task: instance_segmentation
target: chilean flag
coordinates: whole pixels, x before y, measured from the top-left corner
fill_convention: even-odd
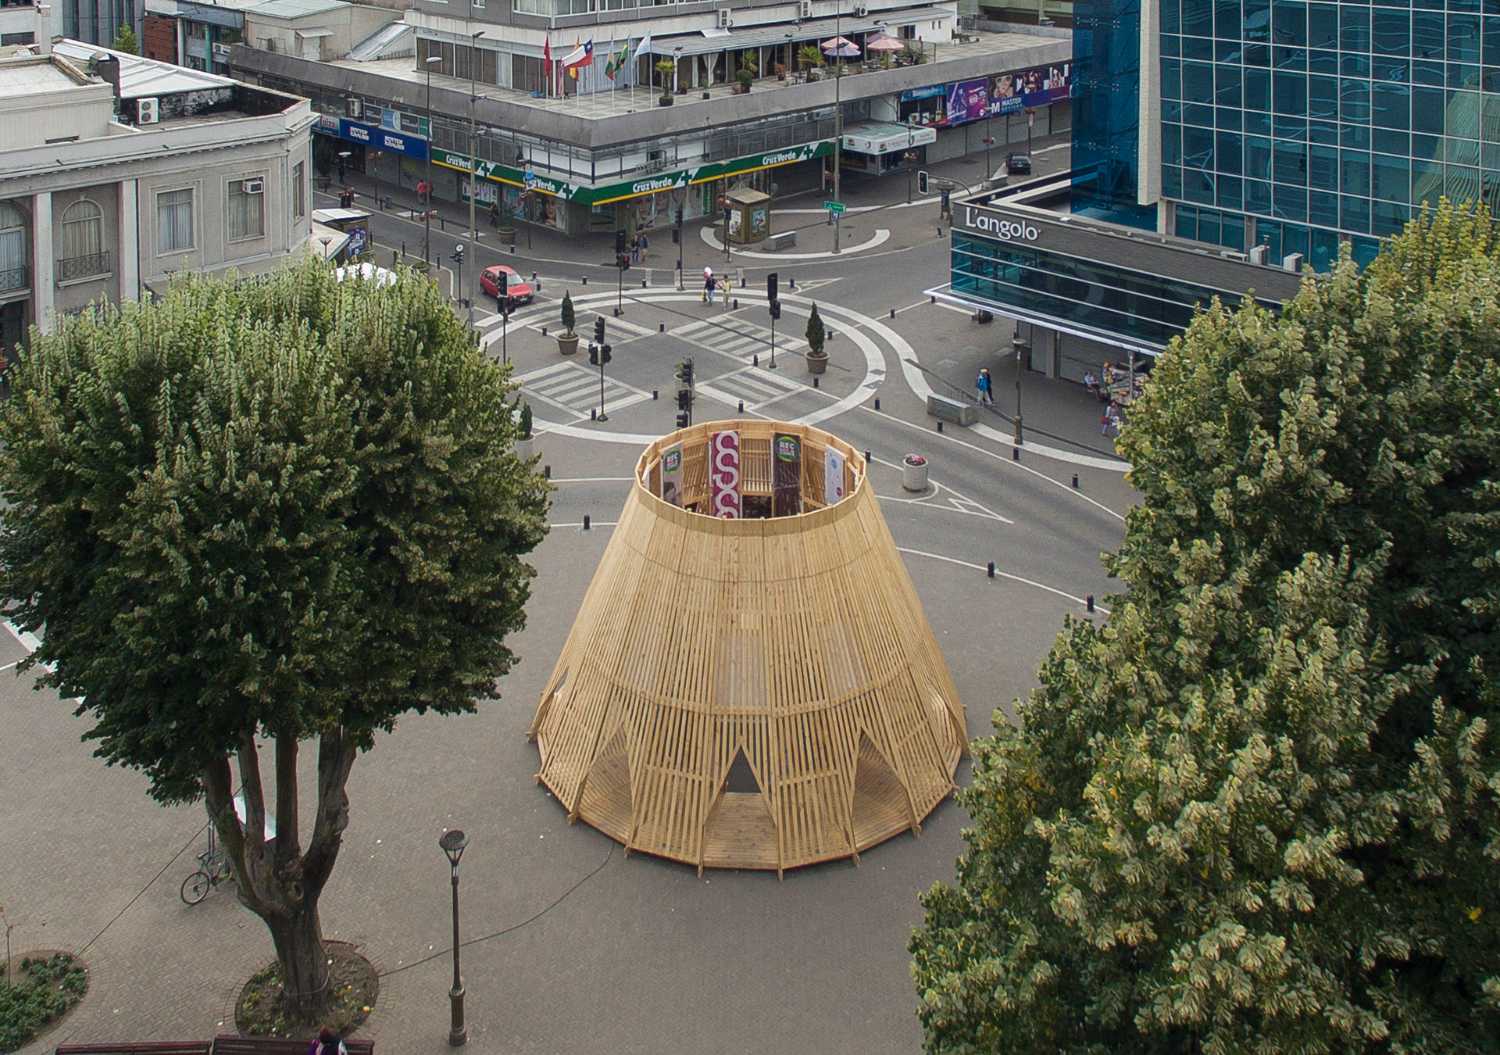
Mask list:
[[[593,43],[591,39],[576,48],[561,59],[562,68],[571,71],[575,71],[580,68],[592,65],[593,61]],[[576,72],[572,75],[576,77]]]

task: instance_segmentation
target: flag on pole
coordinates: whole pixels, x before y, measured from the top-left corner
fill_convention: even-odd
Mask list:
[[[605,73],[610,80],[614,81],[617,75],[626,65],[629,61],[630,46],[627,40],[621,47],[618,52],[612,54],[606,62]]]
[[[652,40],[649,30],[634,49],[633,58],[638,60],[643,55],[647,55],[651,54]]]
[[[551,95],[553,87],[553,61],[550,46],[550,35],[544,40],[543,70],[546,83],[544,95]]]
[[[592,65],[593,59],[593,43],[591,39],[578,46],[561,60],[564,69],[576,80],[578,76],[578,70]]]

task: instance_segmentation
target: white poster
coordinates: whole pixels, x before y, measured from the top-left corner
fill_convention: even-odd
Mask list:
[[[664,450],[662,457],[660,471],[661,498],[669,504],[680,507],[682,503],[683,453],[682,443],[677,443]]]
[[[740,493],[741,473],[739,436],[737,431],[725,431],[712,434],[710,448],[710,473],[712,504],[712,515],[723,518],[741,518],[741,498]]]
[[[824,505],[833,505],[844,497],[844,477],[845,459],[841,453],[830,447],[825,449],[824,480]]]

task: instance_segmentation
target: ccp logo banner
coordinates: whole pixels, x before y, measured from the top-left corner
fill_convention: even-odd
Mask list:
[[[740,440],[737,430],[713,433],[710,444],[712,499],[713,515],[722,518],[740,518],[742,513],[740,490],[741,477]]]

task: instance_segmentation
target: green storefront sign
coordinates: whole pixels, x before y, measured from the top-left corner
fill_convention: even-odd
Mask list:
[[[476,173],[480,178],[533,189],[546,194],[591,206],[606,204],[682,188],[722,178],[829,156],[833,150],[833,139],[697,166],[635,180],[595,186],[576,184],[534,176],[529,180],[521,169],[481,160]],[[465,172],[469,171],[470,163],[467,155],[433,148],[433,163]]]

